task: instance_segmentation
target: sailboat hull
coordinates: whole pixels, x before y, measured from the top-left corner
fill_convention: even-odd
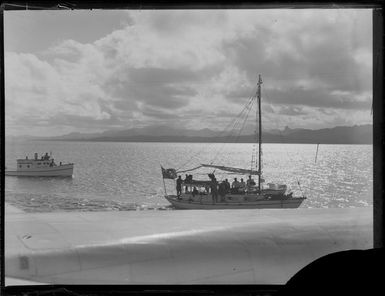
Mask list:
[[[189,199],[178,199],[176,195],[166,195],[165,198],[172,204],[174,208],[179,209],[251,209],[284,208],[298,208],[306,198],[304,197],[293,197],[285,199],[262,199],[251,201],[228,201],[215,202],[207,200],[202,200],[198,201]]]

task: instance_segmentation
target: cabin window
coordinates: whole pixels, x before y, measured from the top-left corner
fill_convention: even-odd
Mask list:
[[[41,165],[41,163],[38,163],[38,165]]]
[[[21,166],[23,165],[19,165],[19,168],[23,167]]]
[[[30,168],[30,165],[27,165],[27,168]]]

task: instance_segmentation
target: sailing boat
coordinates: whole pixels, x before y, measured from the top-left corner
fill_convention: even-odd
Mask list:
[[[259,74],[258,87],[256,94],[258,105],[257,117],[258,127],[258,166],[256,170],[231,167],[209,164],[202,164],[192,169],[182,171],[178,171],[174,169],[165,169],[161,166],[163,179],[176,179],[176,183],[177,195],[167,195],[165,183],[164,182],[165,197],[176,209],[240,209],[285,208],[298,208],[306,198],[305,196],[299,197],[294,197],[292,192],[287,192],[287,185],[283,184],[274,184],[270,183],[265,186],[262,176],[262,130],[261,107],[261,90],[262,78]],[[218,183],[215,177],[214,173],[208,174],[209,180],[193,180],[192,175],[186,175],[185,181],[177,177],[178,174],[193,171],[201,168],[210,168],[232,174],[243,175],[247,178],[247,183],[234,181],[232,185],[225,181]],[[257,184],[252,177],[252,176],[258,176]],[[252,99],[254,101],[255,95]]]

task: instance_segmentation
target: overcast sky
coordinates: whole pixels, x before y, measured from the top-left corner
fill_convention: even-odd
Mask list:
[[[371,10],[342,9],[327,10],[184,10],[160,11],[154,10],[132,11],[5,11],[6,135],[58,135],[70,132],[96,132],[113,129],[125,129],[150,125],[165,125],[195,129],[208,128],[220,130],[239,112],[255,90],[258,73],[262,75],[263,123],[266,129],[282,129],[287,125],[293,128],[303,127],[315,129],[334,126],[371,123],[372,77],[372,25]]]

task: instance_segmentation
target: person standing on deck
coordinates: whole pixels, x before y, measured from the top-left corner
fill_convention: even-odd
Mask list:
[[[192,195],[194,198],[196,194],[197,196],[199,193],[198,189],[194,186],[193,188]]]
[[[230,193],[231,187],[230,183],[227,178],[226,180],[225,178],[226,189],[226,193]]]
[[[238,178],[234,178],[234,181],[232,183],[231,193],[239,193],[240,183],[237,179]]]
[[[254,182],[254,178],[253,180],[250,174],[249,177],[249,179],[247,181],[247,188],[248,192],[250,192],[252,187],[256,185],[255,180]]]
[[[240,184],[240,188],[239,186],[240,191],[244,193],[246,188],[246,184],[243,179],[242,177],[241,179]]]
[[[176,189],[178,198],[180,198],[182,190],[182,180],[180,175],[176,181]]]
[[[217,202],[218,192],[218,188],[217,184],[218,185],[217,181],[215,177],[213,177],[211,181],[211,192],[213,200],[213,202]]]
[[[226,181],[222,181],[219,185],[218,194],[219,192],[220,200],[221,202],[225,201],[226,191],[227,193],[227,188]]]

